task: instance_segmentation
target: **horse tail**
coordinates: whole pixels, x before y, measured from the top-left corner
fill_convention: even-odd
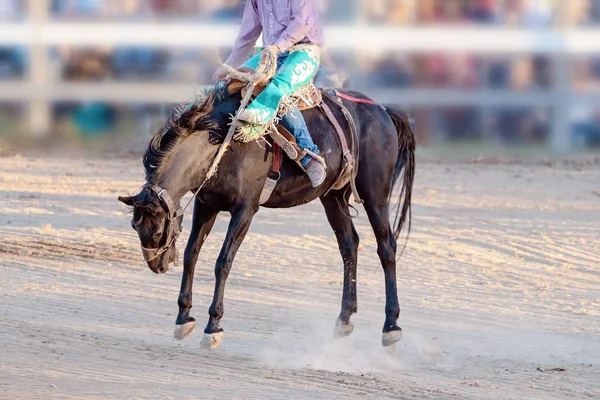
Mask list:
[[[406,113],[394,106],[385,105],[385,109],[391,118],[398,132],[398,143],[399,149],[398,156],[394,170],[392,185],[388,200],[389,205],[391,201],[392,194],[396,192],[397,188],[401,187],[398,199],[398,203],[392,227],[395,239],[398,239],[406,222],[408,222],[407,241],[411,228],[412,211],[411,206],[412,193],[415,173],[415,153],[416,143],[412,125]],[[403,177],[400,182],[401,174]]]

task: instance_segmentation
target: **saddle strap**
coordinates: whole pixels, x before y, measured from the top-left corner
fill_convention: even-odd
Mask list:
[[[277,142],[280,146],[283,151],[289,156],[289,158],[298,162],[302,159],[305,154],[298,146],[295,138],[286,128],[281,125],[277,125],[276,129],[278,133],[282,136],[285,141],[283,147],[281,143]],[[276,141],[278,135],[271,135]],[[296,152],[296,156],[293,156],[294,151]]]
[[[273,159],[271,171],[275,174],[279,174],[282,164],[283,159],[282,154],[282,150],[280,146],[275,142],[274,141],[272,149],[273,153]]]
[[[338,100],[334,98],[324,91],[323,95],[339,105],[348,123],[353,146],[350,150],[343,129],[333,114],[329,106],[324,101],[319,106],[334,127],[338,135],[342,149],[345,164],[336,182],[332,187],[336,187],[345,179],[348,174],[350,175],[350,183],[355,203],[361,204],[362,202],[357,190],[355,180],[358,169],[358,136],[356,126],[352,117],[348,109]]]
[[[341,126],[333,114],[329,106],[324,102],[321,105],[323,111],[334,127],[338,135],[342,149],[343,155],[345,159],[349,159],[347,157],[348,155],[352,158],[344,132]]]

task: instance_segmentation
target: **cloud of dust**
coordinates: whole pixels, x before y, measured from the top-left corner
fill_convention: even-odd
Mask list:
[[[268,368],[285,369],[310,369],[352,373],[363,373],[407,369],[419,364],[434,364],[444,360],[444,355],[437,342],[425,339],[417,332],[405,332],[402,340],[394,346],[385,349],[381,344],[381,327],[361,321],[355,317],[355,330],[349,337],[338,339],[333,337],[334,324],[330,321],[299,321],[290,326],[284,327],[275,332],[258,354],[258,362]]]

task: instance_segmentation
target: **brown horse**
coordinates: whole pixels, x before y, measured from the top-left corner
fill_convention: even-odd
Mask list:
[[[181,229],[182,213],[179,203],[184,195],[200,187],[219,148],[218,143],[225,136],[231,116],[239,107],[242,97],[238,94],[216,103],[212,95],[206,102],[193,106],[178,117],[172,117],[152,140],[144,156],[147,183],[138,195],[118,198],[133,209],[132,225],[138,234],[148,266],[154,273],[165,273],[177,256],[175,243]],[[401,111],[380,105],[343,101],[357,126],[360,152],[356,184],[378,244],[377,251],[384,271],[386,300],[382,345],[388,346],[400,340],[402,331],[397,322],[400,310],[397,294],[396,275],[397,239],[406,221],[410,229],[411,196],[415,170],[415,138],[409,121]],[[178,302],[179,312],[176,321],[176,338],[183,339],[195,329],[195,319],[191,317],[193,274],[200,250],[212,227],[219,212],[226,211],[231,213],[229,228],[215,267],[215,289],[203,342],[205,346],[215,347],[224,339],[220,323],[224,310],[223,301],[225,285],[236,254],[259,207],[259,198],[271,166],[271,155],[266,155],[264,146],[257,142],[233,143],[221,162],[218,172],[198,194],[195,200],[192,229],[184,255],[184,269]],[[348,187],[338,190],[330,190],[343,166],[342,150],[335,129],[320,111],[313,109],[303,113],[314,140],[325,156],[327,164],[327,181],[317,188],[313,188],[304,172],[292,160],[286,159],[281,167],[281,177],[270,200],[263,206],[269,208],[289,208],[320,199],[328,221],[336,235],[344,266],[344,277],[341,309],[335,331],[338,336],[348,335],[354,330],[350,318],[357,310],[356,275],[359,238],[350,215]],[[390,200],[395,187],[401,188],[394,223],[390,223]],[[339,121],[346,121],[340,109],[331,99],[325,99]],[[361,93],[345,92],[356,98],[369,100]]]

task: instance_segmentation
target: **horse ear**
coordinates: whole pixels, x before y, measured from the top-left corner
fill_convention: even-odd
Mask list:
[[[119,195],[118,200],[128,206],[133,207],[135,202],[133,197],[129,196],[124,197],[120,196]]]

